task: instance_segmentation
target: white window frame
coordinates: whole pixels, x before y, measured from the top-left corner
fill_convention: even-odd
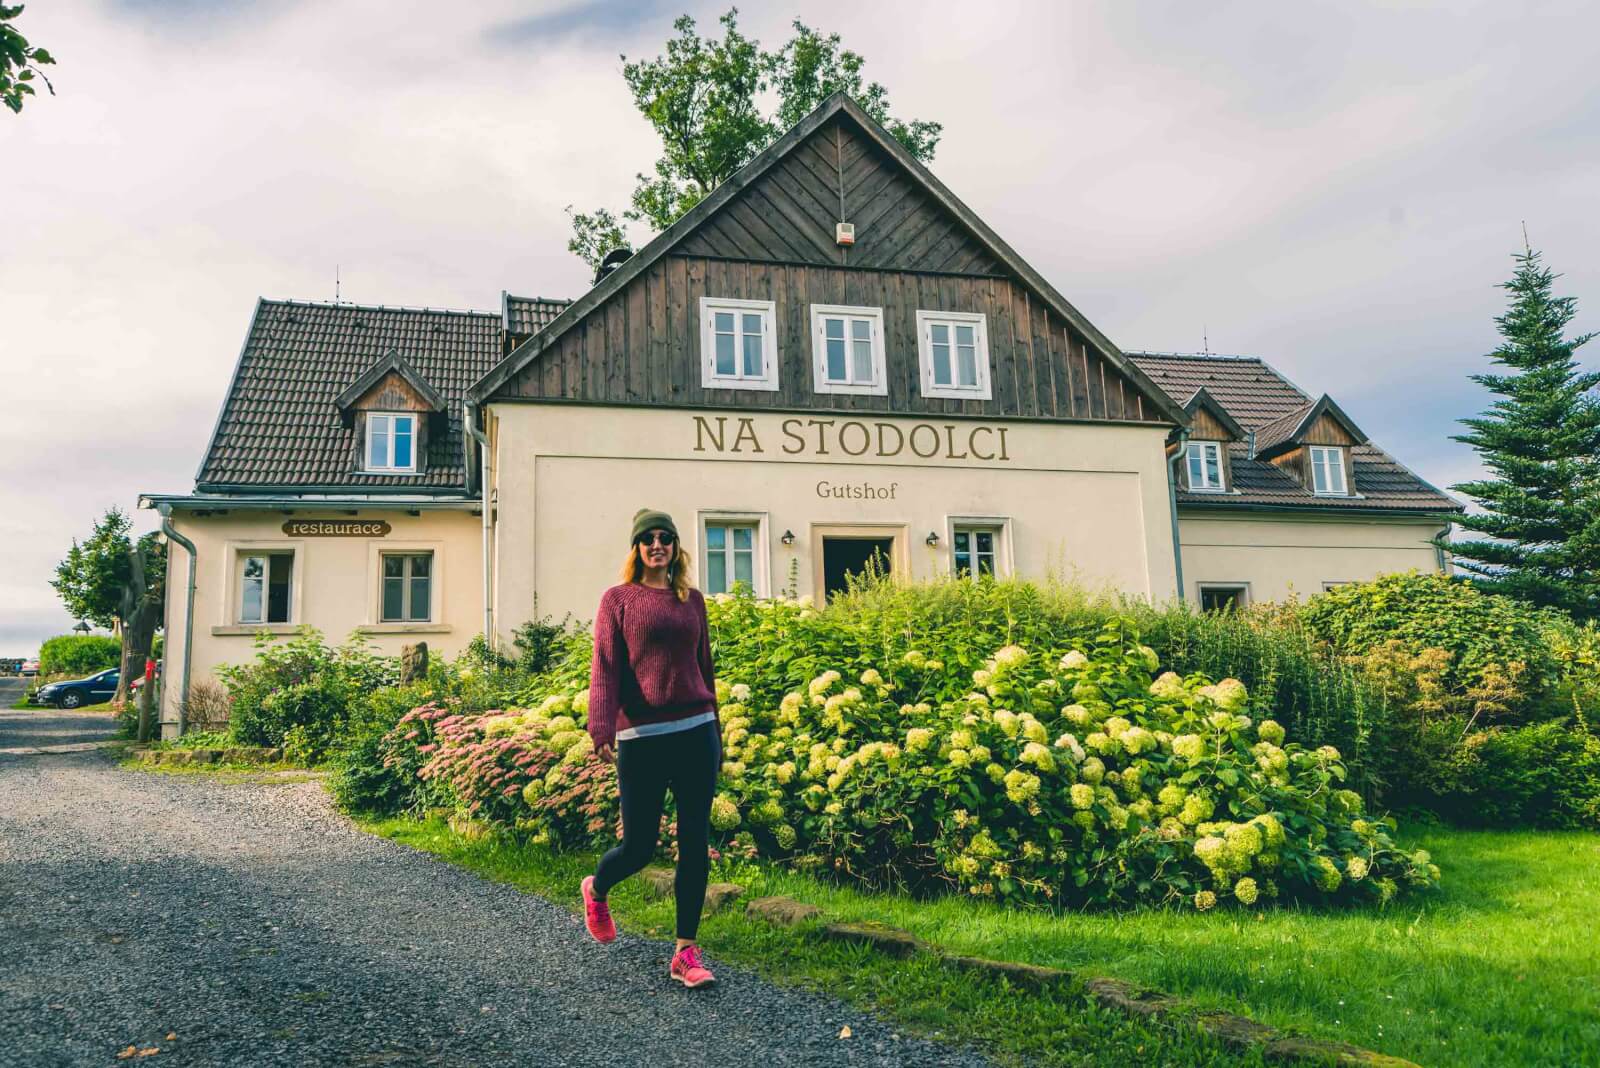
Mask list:
[[[992,380],[986,315],[979,313],[952,312],[919,309],[916,313],[921,389],[922,397],[973,400],[992,400]],[[934,378],[931,326],[944,323],[953,329],[958,325],[975,325],[975,345],[976,385],[969,387],[936,384]],[[952,338],[952,375],[955,375],[955,346]]]
[[[700,511],[697,517],[698,557],[700,586],[703,593],[708,593],[709,557],[707,526],[721,525],[753,527],[755,531],[752,549],[752,593],[759,598],[770,598],[770,583],[769,518],[767,513],[723,510]]]
[[[1191,440],[1185,446],[1185,468],[1188,479],[1188,490],[1194,492],[1210,492],[1221,493],[1227,491],[1223,450],[1223,442],[1208,440]],[[1215,453],[1218,482],[1214,485],[1207,480],[1201,484],[1196,483],[1194,477],[1194,468],[1191,464],[1192,451],[1198,448],[1201,453],[1210,452]],[[1203,457],[1200,462],[1200,470],[1203,477],[1206,472],[1206,464]]]
[[[303,579],[299,572],[300,555],[297,548],[276,545],[271,547],[257,546],[240,546],[235,548],[233,555],[232,578],[230,597],[231,611],[228,617],[235,626],[293,626],[299,617],[300,595]],[[267,621],[271,567],[270,558],[276,556],[287,557],[290,562],[288,611],[287,620]],[[249,560],[258,558],[264,559],[266,563],[261,583],[260,618],[247,620],[244,615],[245,570]]]
[[[700,325],[701,383],[703,388],[767,391],[777,391],[779,354],[776,330],[775,302],[713,297],[700,297]],[[739,373],[732,375],[719,375],[716,370],[714,314],[720,312],[732,312],[741,328],[734,336],[742,342],[736,346],[735,359],[736,367],[743,367],[742,315],[753,311],[762,316],[763,356],[762,375],[750,376]]]
[[[1012,540],[1012,523],[1009,517],[992,515],[952,515],[947,517],[945,535],[948,548],[948,562],[944,572],[954,577],[961,577],[956,573],[955,559],[956,545],[955,536],[958,530],[988,530],[995,533],[995,566],[994,577],[998,579],[1010,577],[1013,573],[1014,554]],[[980,576],[973,572],[970,579],[975,582]]]
[[[454,628],[445,620],[444,599],[449,592],[446,545],[442,542],[427,540],[391,540],[384,538],[373,538],[367,544],[367,596],[363,622],[355,629],[358,633],[376,635],[396,633],[451,633]],[[426,621],[383,621],[383,555],[413,555],[432,553],[430,600],[430,619]]]
[[[362,470],[367,472],[399,474],[418,473],[419,418],[416,412],[394,412],[374,411],[366,413],[362,456],[363,462]],[[394,430],[396,420],[410,420],[411,462],[409,466],[397,466],[393,464],[395,435]],[[372,448],[375,425],[380,420],[388,421],[388,431],[386,436],[388,465],[377,465],[372,463]]]
[[[814,390],[818,393],[872,395],[887,395],[888,389],[886,370],[883,312],[881,307],[851,306],[814,304],[810,307]],[[845,321],[846,367],[848,372],[853,365],[853,321],[861,320],[869,323],[872,371],[871,380],[866,382],[832,381],[827,376],[827,349],[825,333],[825,321],[831,318]]]
[[[1307,461],[1309,469],[1312,492],[1318,496],[1339,497],[1350,496],[1349,490],[1348,465],[1344,448],[1340,446],[1324,446],[1312,445],[1307,447]],[[1331,453],[1337,458],[1337,466],[1323,461],[1322,468],[1330,475],[1336,468],[1338,473],[1338,484],[1335,489],[1329,477],[1327,489],[1317,489],[1317,472],[1319,456],[1324,457]]]
[[[390,546],[379,550],[377,622],[381,624],[413,624],[434,622],[438,615],[436,564],[437,553],[430,549],[401,549]],[[429,560],[427,580],[428,584],[428,614],[421,618],[410,618],[409,612],[412,588],[412,577],[408,574],[402,574],[402,619],[387,619],[383,616],[385,587],[388,579],[384,571],[385,560],[389,557],[397,557],[408,561],[425,555]],[[409,572],[409,564],[403,566],[403,571]]]
[[[1212,590],[1227,591],[1235,594],[1237,607],[1242,610],[1252,603],[1250,583],[1245,581],[1208,581],[1196,583],[1196,607],[1204,611],[1204,593]]]

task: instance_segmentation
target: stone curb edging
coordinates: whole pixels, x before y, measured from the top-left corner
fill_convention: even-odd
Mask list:
[[[126,745],[127,741],[123,739],[106,740],[43,746],[31,746],[0,748],[0,755],[40,755],[63,754],[92,751]]]
[[[227,763],[232,764],[261,765],[279,763],[283,758],[282,748],[250,747],[230,747],[223,749],[153,749],[137,750],[134,755],[140,763],[171,765]]]
[[[1236,1014],[1214,1012],[1192,1013],[1179,999],[1116,979],[1090,978],[1081,980],[1084,991],[1100,1007],[1145,1019],[1158,1019],[1195,1027],[1235,1050],[1260,1047],[1266,1060],[1282,1063],[1334,1065],[1343,1068],[1420,1068],[1414,1062],[1343,1043],[1293,1035]],[[876,923],[822,923],[817,928],[818,935],[824,939],[868,946],[901,959],[922,953],[936,956],[946,967],[985,974],[1037,989],[1070,985],[1079,980],[1071,971],[1037,965],[946,953],[907,931]],[[784,897],[763,897],[746,902],[745,913],[786,927],[822,918],[822,909]],[[671,873],[655,868],[670,880]]]

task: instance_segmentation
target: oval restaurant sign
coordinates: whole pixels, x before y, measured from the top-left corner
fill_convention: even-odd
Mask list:
[[[292,536],[332,537],[383,537],[391,532],[390,524],[384,520],[342,520],[310,519],[306,520],[289,520],[282,524],[283,533]]]

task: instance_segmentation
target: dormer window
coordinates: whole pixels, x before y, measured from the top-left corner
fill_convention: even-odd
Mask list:
[[[1225,490],[1221,443],[1214,441],[1190,441],[1186,448],[1188,487],[1191,491],[1208,492],[1221,492]]]
[[[416,456],[416,415],[411,413],[394,413],[368,412],[366,416],[365,471],[382,473],[415,473],[417,469]]]
[[[1349,496],[1345,469],[1344,448],[1335,446],[1308,446],[1308,455],[1313,493],[1319,496]]]

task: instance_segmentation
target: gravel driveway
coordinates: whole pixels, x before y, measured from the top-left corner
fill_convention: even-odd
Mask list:
[[[668,945],[627,936],[607,948],[590,942],[574,914],[354,829],[332,811],[319,783],[231,783],[120,770],[106,752],[0,756],[0,1065],[494,1065],[981,1065],[977,1053],[895,1036],[894,1029],[824,997],[775,987],[723,963],[715,989],[688,993],[667,980]],[[0,712],[0,748],[92,740],[111,727],[106,717]],[[160,1053],[119,1062],[115,1054],[131,1045]],[[847,1023],[855,1037],[836,1038]]]

